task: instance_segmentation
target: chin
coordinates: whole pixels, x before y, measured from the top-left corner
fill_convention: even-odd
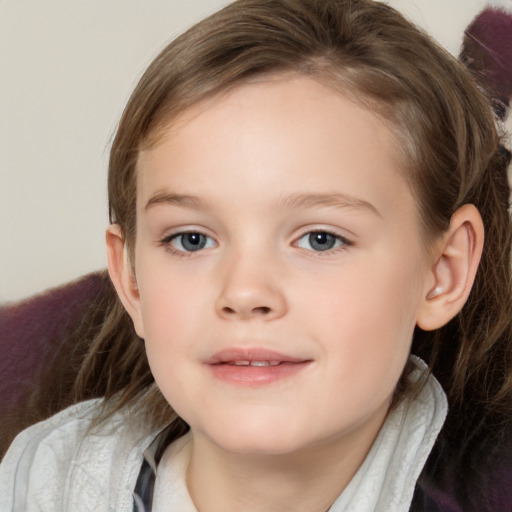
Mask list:
[[[282,440],[276,439],[261,438],[261,433],[258,439],[252,438],[241,438],[225,440],[221,439],[217,444],[224,450],[234,454],[244,455],[265,456],[273,456],[284,455],[295,452],[297,449],[302,448],[302,446],[288,443]]]
[[[231,425],[204,432],[207,437],[215,444],[225,451],[242,455],[283,455],[298,451],[312,442],[296,432],[290,432],[289,425],[251,425],[243,425],[235,423]]]

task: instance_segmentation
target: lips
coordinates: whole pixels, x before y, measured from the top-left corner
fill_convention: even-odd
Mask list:
[[[216,378],[230,383],[251,386],[267,385],[295,375],[303,370],[310,364],[311,360],[288,355],[261,348],[243,349],[234,348],[220,351],[204,362]]]

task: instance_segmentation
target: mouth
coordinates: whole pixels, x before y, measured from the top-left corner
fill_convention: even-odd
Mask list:
[[[270,384],[296,375],[306,368],[313,361],[310,359],[300,358],[263,349],[228,349],[217,353],[204,362],[215,377],[226,382],[253,387]]]
[[[241,361],[233,361],[217,363],[218,364],[226,364],[236,366],[251,366],[255,367],[276,366],[282,364],[283,364],[283,362],[275,361],[254,361],[245,360]]]
[[[246,349],[232,348],[218,352],[204,362],[211,365],[225,364],[239,366],[253,366],[257,367],[276,366],[285,363],[304,363],[306,359],[292,356],[261,348],[248,348]]]

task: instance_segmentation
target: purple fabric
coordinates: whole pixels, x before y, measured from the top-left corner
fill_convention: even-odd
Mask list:
[[[85,308],[98,293],[104,280],[99,273],[92,273],[80,279],[18,303],[2,305],[0,309],[0,409],[4,414],[17,405],[36,385],[44,367],[52,361],[54,356],[65,341],[69,330],[77,325]]]
[[[502,9],[489,7],[483,10],[466,29],[463,50],[463,60],[468,67],[478,73],[495,94],[495,98],[503,102],[505,106],[509,105],[512,98],[512,12],[508,12]]]
[[[512,418],[497,419],[485,416],[482,410],[482,414],[476,415],[470,423],[471,427],[464,432],[456,419],[449,417],[437,441],[418,482],[411,512],[512,512]],[[453,433],[454,427],[459,427],[459,433]]]

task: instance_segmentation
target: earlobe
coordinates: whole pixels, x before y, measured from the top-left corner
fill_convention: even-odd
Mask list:
[[[432,273],[434,285],[427,290],[417,318],[417,326],[425,330],[433,330],[441,327],[451,320],[463,307],[470,293],[475,278],[483,248],[484,230],[482,219],[477,209],[472,205],[468,204],[461,207],[453,214],[448,231],[441,238],[435,253],[432,269]]]
[[[132,319],[136,332],[139,337],[144,338],[143,322],[141,316],[140,299],[139,292],[134,272],[129,260],[125,241],[122,234],[119,224],[112,224],[107,228],[106,235],[107,258],[109,274],[118,295],[126,310]]]

